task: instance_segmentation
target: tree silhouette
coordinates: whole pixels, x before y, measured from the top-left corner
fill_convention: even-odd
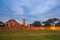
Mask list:
[[[41,22],[39,21],[35,21],[31,24],[29,25],[31,26],[41,26]]]
[[[5,26],[5,23],[1,21],[0,22],[0,26]]]
[[[54,25],[56,26],[60,26],[60,22],[59,22]]]
[[[47,21],[43,22],[44,24],[44,26],[54,26],[56,21],[60,21],[58,18],[53,18],[49,19]]]
[[[52,27],[53,26],[55,26],[55,23],[58,21],[60,21],[60,19],[56,18],[51,18]]]
[[[48,26],[46,27],[51,26],[51,22],[50,21],[49,21],[42,22],[45,24],[42,26]]]

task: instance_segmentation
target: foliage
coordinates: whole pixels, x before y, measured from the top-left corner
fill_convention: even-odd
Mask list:
[[[5,26],[5,23],[1,21],[0,22],[0,26]]]
[[[44,23],[44,26],[55,26],[55,23],[58,21],[60,21],[60,19],[56,18],[53,18],[49,19],[42,23]]]
[[[60,22],[59,22],[54,25],[56,26],[60,26]]]
[[[30,23],[30,26],[41,26],[41,22],[38,21],[34,21],[31,25]]]

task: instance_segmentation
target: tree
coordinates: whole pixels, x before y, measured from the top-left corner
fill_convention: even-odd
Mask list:
[[[51,26],[51,22],[50,21],[49,21],[42,22],[45,24],[42,26],[48,26],[46,27]]]
[[[5,23],[1,21],[0,22],[0,26],[5,26]]]
[[[50,19],[46,20],[48,21],[43,22],[44,24],[44,26],[55,26],[55,22],[60,20],[57,18],[52,18]]]
[[[30,26],[41,26],[41,22],[38,21],[34,21],[31,25],[30,23]]]
[[[56,26],[60,26],[60,22],[59,22],[54,25]]]
[[[58,21],[60,21],[60,19],[56,18],[51,18],[50,21],[51,19],[50,23],[51,21],[52,26],[55,26],[55,23]]]

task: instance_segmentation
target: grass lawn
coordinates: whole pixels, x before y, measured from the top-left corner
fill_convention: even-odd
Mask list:
[[[9,30],[0,30],[0,40],[60,40],[60,31],[50,31],[52,30],[48,31],[33,31],[21,30],[13,30],[15,31]]]

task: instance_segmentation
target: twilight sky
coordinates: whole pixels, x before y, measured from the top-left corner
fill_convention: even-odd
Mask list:
[[[8,20],[9,19],[14,19],[18,21],[19,22],[21,22],[23,18],[25,18],[28,24],[29,23],[30,23],[36,20],[40,21],[44,21],[50,18],[55,18],[53,17],[58,18],[60,18],[60,0],[0,0],[0,20],[4,21],[4,22]]]

